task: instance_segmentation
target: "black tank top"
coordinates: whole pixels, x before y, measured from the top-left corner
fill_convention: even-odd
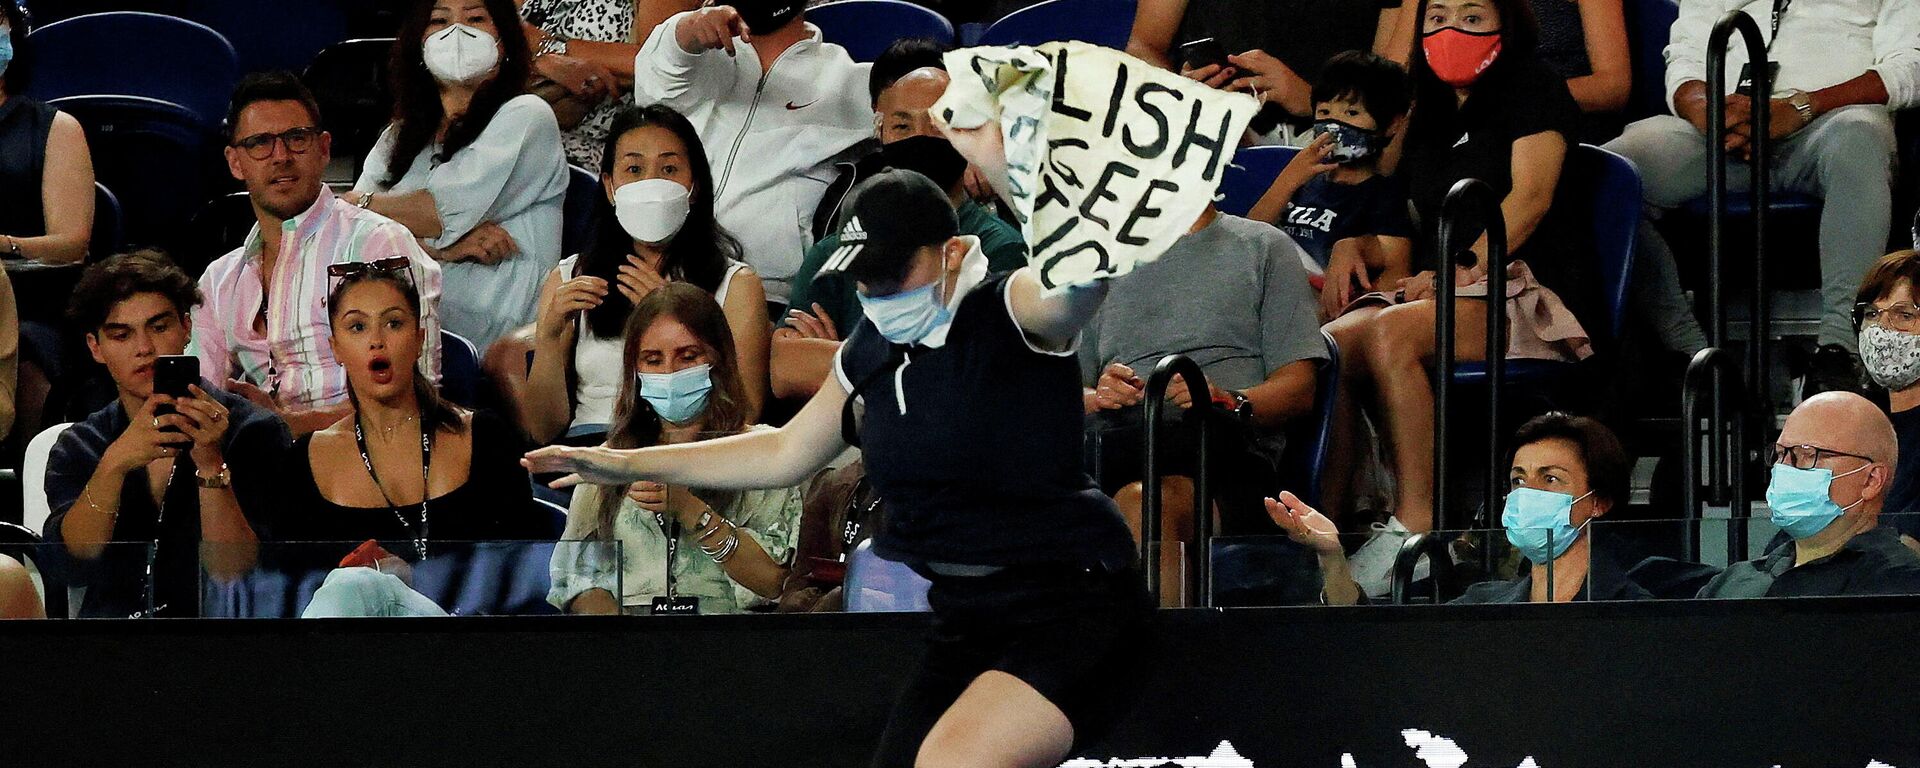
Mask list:
[[[47,143],[56,109],[41,102],[23,96],[11,95],[0,106],[0,233],[18,237],[36,237],[45,235],[42,194]]]
[[[864,317],[838,354],[843,387],[857,388],[865,406],[858,430],[869,478],[886,503],[886,520],[874,543],[880,554],[892,560],[996,566],[1061,563],[1121,569],[1135,558],[1131,536],[1112,501],[1099,492],[1081,463],[1083,421],[1079,367],[1075,355],[1035,352],[1013,320],[1003,295],[1009,274],[990,276],[962,299],[942,348],[891,346]]]

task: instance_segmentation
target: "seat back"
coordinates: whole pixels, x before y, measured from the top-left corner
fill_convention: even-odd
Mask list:
[[[320,50],[349,36],[347,15],[339,0],[276,0],[272,5],[273,23],[262,24],[260,0],[187,0],[180,16],[204,24],[225,36],[234,47],[240,71],[246,73],[276,70],[298,71],[309,63]]]
[[[71,96],[110,94],[132,95],[167,101],[185,107],[207,131],[220,127],[240,71],[236,49],[223,35],[201,23],[162,14],[133,11],[115,11],[74,17],[40,27],[30,33],[36,57],[36,73],[29,94],[44,101]]]
[[[1339,345],[1330,334],[1320,331],[1329,357],[1317,367],[1315,379],[1315,400],[1309,417],[1288,425],[1286,443],[1280,469],[1281,489],[1292,491],[1309,504],[1320,505],[1320,479],[1326,464],[1333,427],[1333,411],[1339,384],[1341,353]]]
[[[323,125],[333,137],[333,156],[351,158],[356,177],[362,170],[365,158],[390,120],[393,102],[388,74],[393,38],[364,38],[338,42],[320,51],[305,68],[302,79],[312,92],[321,111]]]
[[[569,182],[563,204],[562,255],[578,255],[590,244],[596,224],[595,217],[599,199],[605,195],[596,173],[576,165],[569,165]]]
[[[931,610],[925,598],[931,583],[902,563],[885,559],[872,551],[871,539],[861,542],[848,557],[847,570],[843,593],[847,610],[853,612],[922,612]]]
[[[23,525],[37,535],[44,535],[46,522],[51,515],[50,505],[45,490],[45,479],[48,460],[51,450],[62,433],[73,424],[69,422],[50,426],[38,433],[29,441],[23,457],[21,474]]]
[[[1134,0],[1047,0],[1007,15],[989,26],[981,36],[979,44],[989,46],[1016,45],[1035,45],[1056,41],[1081,41],[1123,51],[1131,34],[1136,8]]]
[[[1632,162],[1613,152],[1583,143],[1570,152],[1564,177],[1578,185],[1571,203],[1577,206],[1574,221],[1590,221],[1589,232],[1595,264],[1594,272],[1606,315],[1601,323],[1588,325],[1588,332],[1598,339],[1619,339],[1624,327],[1627,298],[1635,254],[1636,235],[1641,213],[1641,178]]]
[[[557,541],[563,536],[567,522],[568,509],[564,506],[553,501],[535,496],[533,500],[537,511],[548,516],[552,519],[551,537]]]
[[[208,196],[207,191],[221,162],[216,136],[190,109],[172,102],[134,95],[109,94],[60,97],[48,103],[73,116],[85,131],[99,182],[111,189],[121,208],[124,245],[178,246],[170,240],[180,223],[189,220]]]
[[[118,197],[103,183],[96,181],[94,217],[86,260],[90,263],[120,252],[124,244],[124,213]]]
[[[1669,44],[1672,24],[1676,21],[1679,10],[1677,0],[1626,0],[1623,8],[1627,30],[1631,72],[1631,87],[1626,113],[1628,120],[1669,113],[1666,102],[1665,77],[1666,64],[1664,50]]]
[[[477,408],[483,377],[478,351],[473,342],[458,334],[443,328],[441,332],[441,394],[449,401],[470,408]]]
[[[954,31],[950,22],[935,11],[903,0],[838,0],[806,9],[806,20],[820,28],[825,41],[842,46],[856,62],[873,62],[896,40],[911,37],[931,37],[944,46],[953,43]]]
[[[1222,178],[1217,206],[1221,212],[1244,217],[1266,192],[1281,171],[1298,153],[1298,148],[1285,146],[1258,146],[1244,148],[1237,151]]]
[[[190,275],[198,277],[213,260],[240,246],[257,221],[248,192],[232,192],[209,199],[195,214],[187,226],[184,236],[185,247],[172,254],[175,261]]]

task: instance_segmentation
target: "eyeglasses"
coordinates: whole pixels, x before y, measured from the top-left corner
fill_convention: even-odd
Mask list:
[[[1897,331],[1911,333],[1920,332],[1920,308],[1908,302],[1899,302],[1885,308],[1879,308],[1870,303],[1864,302],[1855,305],[1854,314],[1856,329],[1872,324]]]
[[[249,136],[235,141],[231,146],[243,150],[249,158],[256,160],[267,160],[273,155],[275,143],[279,142],[284,144],[290,154],[303,154],[311,149],[320,132],[316,127],[300,127],[279,133],[262,133]]]
[[[327,269],[327,274],[338,282],[377,275],[397,275],[410,279],[410,260],[404,256],[393,256],[367,262],[345,262],[330,264]]]
[[[1877,462],[1870,457],[1828,449],[1808,444],[1789,446],[1776,444],[1769,447],[1767,457],[1768,464],[1785,464],[1798,469],[1813,469],[1820,461],[1841,457],[1858,459],[1872,464]]]

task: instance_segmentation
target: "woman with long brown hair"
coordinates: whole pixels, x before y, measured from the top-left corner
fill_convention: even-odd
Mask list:
[[[798,487],[737,491],[717,491],[643,481],[623,486],[596,486],[575,491],[563,540],[620,541],[620,564],[603,562],[601,547],[566,547],[556,552],[549,601],[572,613],[646,613],[666,606],[703,613],[735,613],[778,595],[795,542],[802,502]],[[637,302],[624,330],[624,374],[606,446],[619,449],[690,443],[749,431],[747,398],[737,365],[733,340],[725,314],[712,295],[691,283],[669,282]]]

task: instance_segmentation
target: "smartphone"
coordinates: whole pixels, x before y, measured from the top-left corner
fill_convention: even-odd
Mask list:
[[[197,356],[185,355],[164,355],[156,358],[154,365],[154,393],[167,395],[177,398],[191,397],[188,387],[199,381],[199,362]],[[170,414],[176,412],[172,406],[163,404],[155,408],[156,415]],[[179,431],[176,427],[168,426],[163,431]]]
[[[1190,41],[1179,46],[1185,68],[1190,70],[1202,68],[1209,65],[1229,66],[1227,49],[1217,39],[1210,37]]]

